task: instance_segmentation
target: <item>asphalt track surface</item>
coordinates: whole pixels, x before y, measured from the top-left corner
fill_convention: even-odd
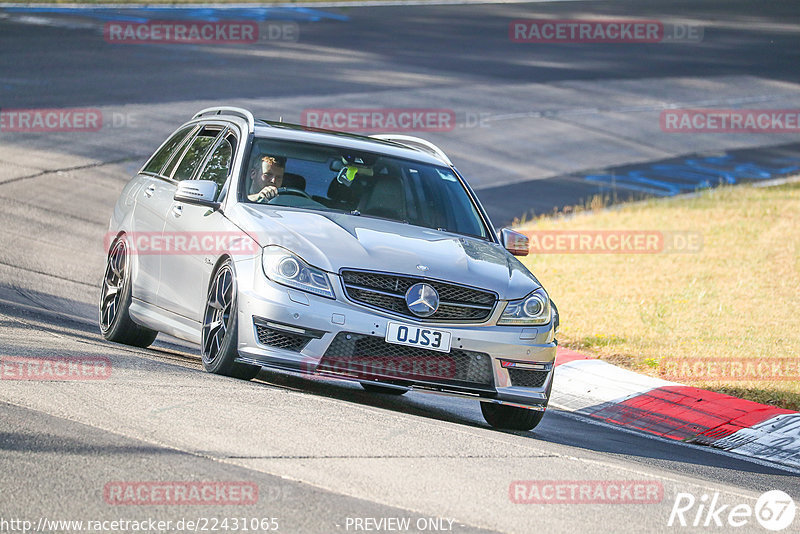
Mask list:
[[[304,109],[343,107],[431,107],[455,110],[459,127],[427,135],[446,149],[500,221],[536,206],[538,212],[581,201],[598,190],[585,176],[636,171],[661,162],[727,155],[760,167],[759,180],[792,172],[798,138],[790,134],[668,135],[658,130],[658,114],[669,105],[785,109],[798,107],[799,10],[790,3],[698,2],[561,2],[530,4],[329,9],[279,15],[299,24],[299,40],[230,46],[112,45],[102,39],[103,14],[0,12],[0,108],[101,108],[107,125],[98,133],[0,133],[0,353],[4,356],[97,356],[110,358],[112,373],[108,380],[65,382],[0,381],[0,519],[48,520],[277,518],[282,532],[353,532],[356,518],[411,518],[412,531],[434,517],[454,531],[649,532],[676,530],[667,524],[677,492],[720,497],[720,503],[754,505],[761,492],[777,488],[800,500],[800,476],[794,471],[706,449],[638,435],[552,409],[534,432],[497,432],[483,423],[477,403],[412,393],[400,398],[370,395],[351,385],[265,371],[251,384],[203,373],[195,348],[165,336],[149,351],[105,343],[97,332],[95,306],[104,262],[102,237],[114,202],[126,180],[169,132],[203,106],[223,103],[246,105],[265,117],[298,121]],[[602,16],[662,19],[705,26],[700,43],[633,45],[522,45],[508,42],[508,21],[518,18]],[[102,491],[110,481],[245,481],[259,486],[257,506],[124,506],[108,504]],[[516,480],[648,480],[662,483],[665,497],[657,504],[514,504],[508,488]],[[622,187],[619,196],[664,193]],[[739,532],[765,532],[754,519]],[[699,527],[680,531],[726,531],[720,527]]]

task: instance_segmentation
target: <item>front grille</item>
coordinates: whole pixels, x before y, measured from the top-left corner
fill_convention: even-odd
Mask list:
[[[525,369],[518,369],[510,368],[508,371],[512,386],[538,388],[542,387],[546,381],[549,371],[540,371]]]
[[[298,352],[302,351],[312,338],[306,336],[284,332],[262,325],[256,324],[256,331],[259,343],[269,346],[282,349]]]
[[[489,318],[496,302],[496,295],[488,291],[432,280],[401,275],[349,270],[343,270],[341,274],[345,292],[351,300],[390,312],[423,321],[458,321],[481,322]],[[420,318],[411,313],[406,304],[405,295],[410,286],[423,281],[435,288],[440,298],[439,309],[428,318]]]
[[[402,383],[417,382],[456,386],[469,389],[495,392],[491,360],[488,354],[454,348],[448,353],[407,346],[388,343],[381,337],[344,332],[337,334],[325,353],[317,370],[367,379],[380,379]]]

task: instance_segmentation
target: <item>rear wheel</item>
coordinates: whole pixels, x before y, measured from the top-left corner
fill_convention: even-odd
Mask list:
[[[245,380],[252,380],[259,372],[261,367],[234,362],[238,355],[238,324],[236,296],[237,292],[235,275],[231,260],[226,260],[215,272],[209,291],[204,312],[201,340],[201,349],[203,365],[207,372],[233,377]]]
[[[128,246],[124,238],[119,238],[112,246],[108,256],[106,269],[103,280],[99,305],[99,324],[103,337],[110,341],[145,348],[152,344],[156,337],[158,332],[139,325],[130,318],[129,309],[132,297],[130,270],[130,256]]]
[[[400,396],[404,394],[408,391],[407,389],[390,387],[366,382],[361,382],[362,388],[368,392]]]

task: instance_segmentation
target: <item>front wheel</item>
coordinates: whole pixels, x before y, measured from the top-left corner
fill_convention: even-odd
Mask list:
[[[481,402],[481,409],[484,419],[493,427],[501,429],[520,430],[531,430],[537,426],[544,416],[544,412],[530,409],[485,402]]]
[[[231,260],[226,260],[215,273],[211,283],[204,312],[201,340],[201,349],[203,366],[207,372],[248,380],[255,378],[261,368],[256,366],[234,362],[238,355],[238,340],[237,291],[235,275]]]
[[[99,306],[99,324],[102,335],[109,341],[145,348],[152,344],[159,332],[154,331],[139,325],[130,318],[129,309],[132,299],[130,257],[127,244],[124,237],[114,242],[108,255],[107,264],[102,284]]]

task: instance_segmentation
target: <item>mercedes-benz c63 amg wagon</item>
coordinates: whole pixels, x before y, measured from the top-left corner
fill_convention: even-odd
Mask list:
[[[558,314],[545,289],[515,256],[528,254],[527,238],[506,228],[497,233],[470,187],[439,148],[423,139],[402,135],[360,136],[256,119],[248,110],[222,107],[203,110],[172,134],[123,190],[114,209],[107,238],[108,254],[100,301],[100,327],[105,339],[146,348],[160,331],[199,344],[204,367],[209,372],[250,380],[264,367],[356,381],[369,391],[398,395],[413,390],[476,399],[488,424],[499,428],[531,429],[541,420],[552,388]]]

